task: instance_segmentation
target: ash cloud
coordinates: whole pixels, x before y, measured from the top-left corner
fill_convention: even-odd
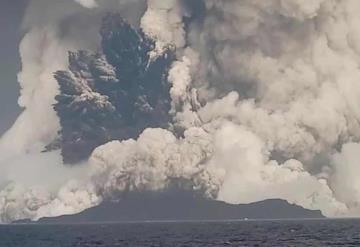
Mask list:
[[[58,138],[63,159],[74,162],[88,158],[83,164],[58,168],[72,175],[49,191],[36,189],[36,182],[24,187],[25,178],[13,177],[0,182],[4,185],[0,195],[0,213],[2,221],[75,213],[98,204],[103,200],[129,190],[163,190],[174,180],[183,179],[189,182],[194,190],[200,191],[207,197],[232,203],[246,203],[272,198],[280,198],[310,209],[319,209],[327,216],[358,216],[360,199],[356,177],[359,171],[357,167],[360,136],[359,115],[360,92],[357,83],[360,79],[359,62],[359,17],[360,3],[355,0],[277,1],[230,0],[182,1],[103,1],[91,6],[82,0],[84,7],[74,2],[57,2],[53,9],[74,7],[69,15],[59,11],[54,15],[28,16],[29,30],[22,43],[23,69],[19,77],[22,87],[21,105],[26,109],[14,126],[0,141],[2,169],[18,163],[14,157],[41,156],[47,161],[61,160],[58,151],[38,154],[46,146]],[[138,10],[136,18],[127,19],[135,29],[124,23],[117,27],[118,32],[130,34],[115,40],[128,43],[118,47],[112,43],[114,29],[102,31],[102,44],[98,32],[104,12],[115,5],[126,19],[126,12]],[[127,60],[121,49],[137,44]],[[41,9],[40,1],[34,1],[29,7],[29,12]],[[97,23],[84,30],[83,20],[92,20]],[[142,115],[142,109],[155,109],[152,115]],[[71,170],[81,168],[85,171],[81,176]],[[154,102],[167,102],[157,110]],[[71,150],[78,150],[81,155],[72,157]],[[152,70],[150,65],[165,62]],[[84,41],[82,34],[94,37]],[[125,96],[114,96],[108,92],[116,92]],[[64,20],[72,17],[72,26]],[[67,114],[77,115],[70,119]],[[56,71],[56,80],[51,74]]]
[[[150,127],[166,128],[170,123],[170,85],[167,80],[167,75],[171,62],[175,58],[173,50],[168,48],[155,58],[151,58],[150,54],[155,48],[155,42],[141,31],[136,31],[118,15],[109,15],[104,18],[101,30],[103,54],[93,54],[83,51],[69,54],[69,71],[59,71],[54,74],[60,87],[60,93],[56,97],[55,111],[60,118],[61,127],[60,138],[55,143],[60,141],[64,163],[76,163],[87,159],[95,148],[112,140],[123,140],[138,137],[143,130]]]

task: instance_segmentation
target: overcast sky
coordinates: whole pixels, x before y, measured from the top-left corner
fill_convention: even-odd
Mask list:
[[[20,110],[17,104],[17,100],[19,92],[19,87],[17,81],[17,73],[20,68],[20,60],[18,52],[18,46],[22,35],[21,30],[21,21],[24,11],[26,3],[26,0],[1,0],[0,5],[0,76],[0,134],[10,127],[18,114],[19,114]]]

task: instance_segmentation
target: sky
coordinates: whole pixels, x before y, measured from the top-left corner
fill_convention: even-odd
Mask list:
[[[18,46],[22,35],[21,28],[21,22],[26,4],[26,0],[1,0],[0,5],[0,34],[1,32],[0,41],[0,94],[0,134],[7,130],[12,124],[21,110],[17,104],[17,100],[19,92],[19,86],[17,82],[17,74],[20,69],[20,60],[18,50]]]

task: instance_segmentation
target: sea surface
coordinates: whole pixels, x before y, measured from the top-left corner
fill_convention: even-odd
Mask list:
[[[244,221],[222,222],[164,222],[124,223],[118,224],[112,223],[96,224],[52,225],[0,225],[0,247],[73,247],[77,246],[84,247],[121,246],[137,247],[178,246],[186,247],[199,246],[360,246],[360,220],[289,220],[285,221]]]

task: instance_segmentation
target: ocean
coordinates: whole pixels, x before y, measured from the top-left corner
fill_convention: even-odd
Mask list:
[[[177,247],[244,246],[360,246],[360,220],[345,219],[347,220],[312,220],[260,221],[194,222],[160,222],[126,223],[83,224],[63,225],[42,225],[38,224],[22,225],[0,225],[0,247],[110,247],[114,246],[143,247]]]

